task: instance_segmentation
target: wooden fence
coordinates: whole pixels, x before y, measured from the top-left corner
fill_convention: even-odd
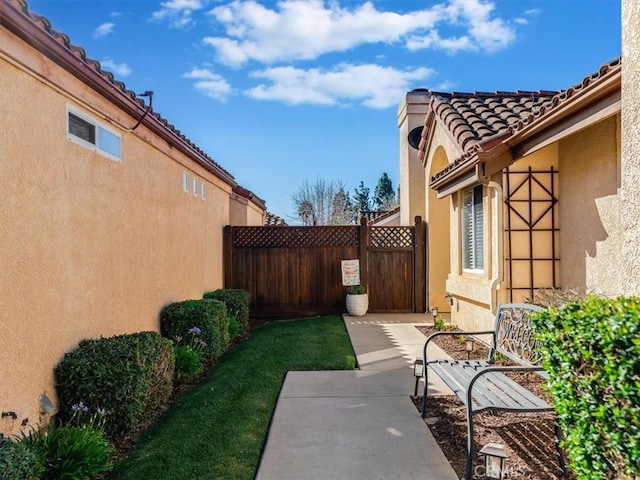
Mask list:
[[[224,231],[224,262],[225,288],[239,288],[249,291],[251,300],[251,315],[255,317],[288,317],[344,313],[346,289],[342,284],[341,259],[360,259],[361,283],[367,286],[369,294],[370,312],[424,312],[426,308],[425,226],[420,217],[416,217],[416,225],[404,227],[369,227],[365,222],[352,226],[319,226],[309,227],[265,226],[261,227],[227,226]]]

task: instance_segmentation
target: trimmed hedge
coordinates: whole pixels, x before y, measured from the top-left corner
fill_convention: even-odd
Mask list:
[[[167,404],[173,389],[174,356],[172,343],[155,332],[141,332],[106,338],[83,340],[75,350],[66,354],[55,370],[55,375],[60,408],[60,415],[64,421],[73,418],[74,408],[81,402],[88,407],[87,413],[93,416],[99,409],[106,410],[105,433],[112,438],[130,431],[146,419],[155,411]]]
[[[544,367],[549,374],[548,384],[564,435],[563,443],[567,451],[572,468],[579,480],[595,480],[615,478],[640,478],[640,297],[609,299],[590,297],[586,300],[574,302],[533,315],[531,319],[534,325],[536,339],[540,341]]]
[[[202,299],[200,300],[189,300],[170,304],[164,307],[160,314],[160,328],[163,336],[176,342],[176,344],[181,344],[182,340],[189,338],[189,331],[196,327],[199,331],[199,338],[207,344],[203,346],[203,357],[207,360],[215,360],[225,353],[229,344],[228,319],[227,310],[223,302],[210,299]]]
[[[43,477],[45,470],[45,459],[44,454],[36,449],[31,449],[29,445],[26,441],[13,441],[6,437],[0,435],[0,480],[39,480]]]
[[[249,312],[250,296],[248,291],[240,289],[220,289],[203,294],[203,298],[213,299],[221,301],[226,305],[228,314],[234,317],[241,329],[240,333],[241,335],[247,333],[249,329]]]

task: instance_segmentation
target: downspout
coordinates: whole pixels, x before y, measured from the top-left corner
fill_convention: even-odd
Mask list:
[[[496,228],[497,236],[492,254],[492,261],[497,258],[497,268],[492,270],[494,273],[490,282],[491,300],[490,308],[492,313],[496,313],[498,304],[497,299],[498,295],[497,290],[504,279],[503,254],[503,240],[504,234],[503,229],[504,225],[503,196],[502,186],[498,183],[493,181],[488,181],[487,186],[495,190],[497,202],[497,209]]]

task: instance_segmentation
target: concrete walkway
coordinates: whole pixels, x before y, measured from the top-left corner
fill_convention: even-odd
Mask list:
[[[343,316],[360,368],[354,371],[289,372],[282,387],[256,480],[376,480],[397,479],[456,480],[457,477],[409,398],[414,392],[415,383],[412,371],[413,359],[421,357],[424,337],[414,326],[430,322],[431,317],[424,314],[369,314],[363,317]],[[430,393],[446,392],[443,384],[430,384]]]

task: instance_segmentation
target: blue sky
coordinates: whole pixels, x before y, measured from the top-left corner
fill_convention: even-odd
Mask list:
[[[373,191],[384,171],[398,187],[398,150],[397,109],[406,92],[418,87],[439,91],[557,90],[567,88],[621,53],[620,0],[384,0],[364,2],[357,0],[233,0],[29,0],[29,9],[48,18],[55,29],[65,33],[133,92],[154,91],[153,108],[233,175],[238,183],[266,201],[268,210],[290,221],[293,210],[291,196],[305,180],[325,179],[344,182],[351,194],[361,181]]]

